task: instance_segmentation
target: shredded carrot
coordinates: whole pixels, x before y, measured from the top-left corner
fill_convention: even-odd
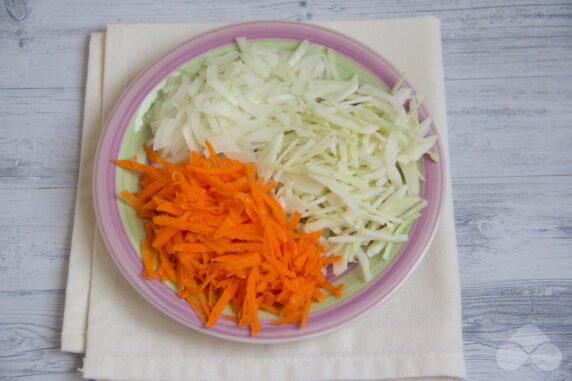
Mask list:
[[[170,163],[148,147],[144,148],[152,164],[140,164],[135,159],[113,161],[119,167],[141,173],[139,193],[121,192],[121,198],[135,209],[138,216],[145,221],[146,237],[141,244],[144,277],[151,279],[171,280],[178,288],[178,295],[187,301],[206,327],[213,327],[221,316],[242,326],[249,326],[253,336],[262,328],[258,314],[261,310],[277,315],[274,325],[291,324],[306,326],[312,302],[320,302],[325,298],[322,290],[341,298],[343,284],[335,287],[322,275],[323,268],[337,261],[340,257],[322,257],[324,248],[319,241],[322,231],[307,233],[297,226],[302,215],[295,213],[288,219],[280,204],[271,193],[276,182],[256,177],[255,165],[217,155],[207,140],[208,157],[197,152],[191,152],[187,161],[176,164]],[[224,312],[228,306],[236,316],[232,316]]]

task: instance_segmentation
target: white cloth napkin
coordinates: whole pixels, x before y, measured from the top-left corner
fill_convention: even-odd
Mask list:
[[[102,121],[126,87],[142,69],[166,52],[199,33],[211,29],[214,25],[109,25],[104,40],[102,34],[94,34],[91,38],[80,174],[62,339],[62,350],[86,353],[83,371],[86,378],[118,380],[373,380],[385,379],[449,380],[465,378],[462,346],[459,280],[450,181],[447,179],[447,197],[440,224],[431,249],[410,278],[389,300],[366,316],[331,334],[294,343],[253,345],[229,342],[198,333],[163,315],[137,294],[116,269],[96,230],[91,261],[91,226],[95,226],[91,207],[90,180],[93,152],[100,129],[98,100],[102,99]],[[351,22],[322,22],[318,24],[337,30],[367,44],[406,72],[408,79],[419,92],[425,95],[425,103],[441,133],[442,144],[447,148],[447,132],[439,21],[431,17],[409,19]]]
[[[94,234],[96,230],[95,213],[92,200],[92,167],[101,129],[101,114],[103,61],[105,42],[105,33],[93,33],[90,38],[88,67],[84,108],[84,118],[82,132],[80,167],[76,197],[73,232],[68,271],[64,316],[64,322],[61,341],[62,350],[73,352],[85,352],[86,329],[89,306],[89,292],[91,283],[92,261],[92,254],[94,242]]]

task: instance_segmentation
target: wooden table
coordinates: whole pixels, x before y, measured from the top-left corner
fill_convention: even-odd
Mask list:
[[[107,22],[171,22],[238,21],[250,19],[284,19],[295,20],[362,19],[433,15],[441,18],[442,24],[453,185],[462,288],[464,342],[469,380],[572,380],[572,1],[568,0],[552,1],[531,0],[349,1],[340,0],[274,1],[178,1],[39,1],[5,0],[0,3],[0,342],[0,380],[80,380],[81,357],[60,352],[59,348],[79,153],[88,38],[90,32],[104,30]],[[537,353],[516,371],[498,353],[508,339],[521,327],[536,327],[546,335],[530,330],[524,350]],[[548,339],[554,345],[539,346]],[[547,363],[538,362],[544,352]],[[558,367],[558,353],[563,357]]]

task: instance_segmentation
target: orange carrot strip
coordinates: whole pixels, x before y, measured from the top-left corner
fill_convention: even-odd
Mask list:
[[[164,201],[163,202],[157,205],[156,210],[159,212],[164,212],[170,214],[174,216],[179,216],[183,214],[183,209],[175,205],[172,202]]]
[[[194,253],[198,253],[211,252],[212,250],[204,244],[202,243],[178,243],[173,246],[174,251],[181,252]]]
[[[134,171],[141,172],[147,175],[153,180],[161,177],[161,172],[156,168],[152,166],[138,163],[138,162],[131,160],[113,160],[112,162],[118,166],[128,170],[132,170]]]
[[[213,259],[214,262],[218,262],[223,263],[226,269],[239,269],[249,267],[255,267],[261,263],[261,255],[257,253],[253,253],[245,256],[237,255],[229,255],[219,256]]]
[[[158,233],[153,241],[152,245],[153,247],[158,249],[162,247],[172,238],[178,233],[179,233],[179,230],[171,227],[167,227],[163,229]]]
[[[203,309],[197,301],[192,297],[187,297],[186,300],[197,314],[197,315],[203,323],[206,323],[207,319],[207,315],[205,314]]]
[[[248,278],[246,290],[246,301],[245,305],[247,306],[246,312],[250,319],[250,323],[251,331],[252,335],[257,335],[255,334],[261,330],[260,322],[258,316],[258,304],[256,300],[256,290],[255,292],[256,283],[258,280],[258,271],[257,267],[253,267]]]
[[[139,199],[132,193],[125,190],[120,193],[121,198],[127,202],[132,207],[137,210],[141,208],[143,206],[143,202]]]
[[[280,325],[296,323],[300,322],[303,316],[303,312],[298,312],[289,315],[281,319],[272,322],[272,325],[280,326]]]
[[[280,314],[280,309],[276,307],[270,305],[264,304],[260,304],[259,307],[259,309],[278,315]]]
[[[311,298],[309,298],[306,300],[306,304],[305,306],[300,324],[300,327],[303,328],[306,326],[308,317],[309,315],[311,304]]]
[[[212,310],[208,320],[205,326],[209,327],[213,326],[217,321],[220,314],[223,310],[225,306],[229,303],[236,293],[238,288],[238,282],[233,282],[229,287],[225,289],[217,302]]]
[[[337,298],[341,298],[342,291],[343,287],[343,284],[337,287],[334,287],[331,283],[326,281],[322,285],[323,288],[331,294],[337,297]]]
[[[159,264],[158,257],[157,253],[155,252],[146,240],[142,240],[141,245],[142,259],[144,267],[143,274],[146,278],[152,279],[156,277],[156,270]]]
[[[183,219],[170,217],[168,216],[160,215],[153,218],[153,223],[160,226],[166,226],[176,228],[180,230],[193,232],[200,233],[206,233],[214,229],[209,229],[203,225],[195,223],[188,222]]]
[[[281,206],[276,199],[269,194],[267,193],[263,193],[263,198],[265,202],[271,209],[274,217],[277,221],[280,227],[282,228],[287,225],[286,224],[286,218],[283,210]]]
[[[197,173],[207,174],[212,175],[226,175],[243,170],[243,166],[241,165],[233,165],[233,166],[222,168],[204,168],[196,166],[188,166],[190,167],[188,168]]]

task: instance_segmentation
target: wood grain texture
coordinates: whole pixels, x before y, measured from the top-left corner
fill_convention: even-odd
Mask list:
[[[71,69],[85,66],[85,54],[87,37],[90,32],[104,29],[107,22],[229,22],[247,19],[325,20],[366,19],[428,15],[435,15],[442,20],[447,78],[520,77],[525,76],[568,75],[572,66],[572,33],[569,27],[572,17],[570,1],[551,2],[539,1],[506,0],[499,3],[491,0],[472,5],[470,0],[454,0],[433,2],[412,0],[396,2],[371,0],[365,1],[235,1],[231,0],[208,2],[170,1],[168,7],[148,0],[107,2],[62,0],[55,5],[48,2],[36,1],[32,3],[29,17],[19,22],[13,19],[5,11],[0,16],[0,50],[12,58],[0,61],[0,88],[81,87],[84,70]],[[558,55],[550,55],[557,50]]]
[[[0,207],[0,380],[80,380],[81,358],[58,350],[77,173],[88,38],[90,32],[103,30],[108,22],[184,22],[211,21],[226,22],[256,19],[321,20],[367,19],[432,15],[441,19],[442,26],[455,213],[459,250],[463,305],[463,326],[469,380],[572,381],[572,127],[572,0],[487,0],[476,2],[468,0],[414,1],[343,0],[193,1],[176,0],[165,3],[149,0],[117,1],[0,1]],[[504,371],[496,360],[497,351],[517,329],[529,323],[537,327],[559,348],[564,359],[557,370],[544,371],[530,361],[516,371]]]
[[[513,280],[545,280],[570,278],[572,271],[572,176],[541,176],[536,177],[481,178],[453,180],[453,193],[462,285],[486,285]]]
[[[39,290],[37,291],[22,291],[0,292],[0,354],[0,377],[10,378],[15,377],[28,379],[28,376],[37,376],[40,380],[44,376],[52,375],[54,380],[60,378],[63,374],[70,373],[70,379],[81,379],[76,372],[81,365],[81,359],[79,355],[73,355],[61,352],[59,338],[62,321],[65,291],[61,290]]]

